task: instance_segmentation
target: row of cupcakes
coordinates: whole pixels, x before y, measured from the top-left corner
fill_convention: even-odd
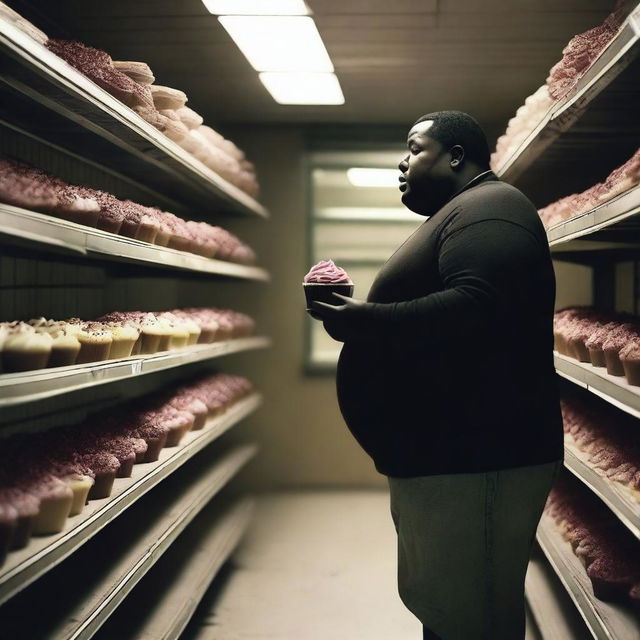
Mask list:
[[[635,500],[640,502],[640,442],[638,438],[637,420],[627,414],[574,393],[569,395],[565,393],[561,401],[565,440],[585,454],[589,465],[610,481],[624,486],[630,490]]]
[[[608,373],[615,376],[625,376],[628,383],[640,387],[640,321],[635,315],[606,313],[587,307],[572,307],[557,312],[554,317],[554,348],[560,353],[580,361],[590,363],[596,367],[605,367]]]
[[[638,148],[631,158],[622,165],[613,170],[605,180],[578,194],[572,194],[556,201],[539,210],[539,214],[546,229],[561,222],[591,210],[640,184],[640,148]]]
[[[206,344],[249,336],[255,330],[255,324],[251,317],[243,313],[227,309],[205,308],[188,308],[157,312],[134,311],[122,312],[112,312],[90,321],[73,318],[62,320],[35,318],[26,322],[18,321],[0,323],[0,370],[8,373],[126,358],[135,355],[143,355],[179,349],[196,344]]]
[[[158,130],[228,181],[254,198],[258,197],[259,189],[254,166],[237,146],[210,127],[203,124],[203,117],[186,106],[188,96],[181,90],[154,84],[156,78],[147,63],[136,61],[115,61],[105,52],[76,41],[48,38],[45,44],[47,48],[137,113]]]
[[[551,68],[545,83],[526,99],[524,105],[518,108],[514,117],[509,120],[505,133],[498,138],[496,148],[491,157],[491,168],[497,170],[504,159],[514,153],[540,123],[544,116],[556,102],[567,96],[616,34],[630,11],[629,3],[624,0],[617,0],[615,7],[602,23],[591,29],[572,38],[562,51],[563,58]]]
[[[39,169],[11,159],[0,157],[0,202],[47,214],[78,224],[163,247],[191,253],[207,258],[246,264],[255,264],[256,256],[252,249],[233,234],[221,227],[202,222],[184,220],[172,213],[126,200],[121,200],[106,192],[91,188],[69,184]]]
[[[628,604],[640,612],[640,543],[617,519],[595,495],[569,474],[562,474],[558,479],[549,496],[545,509],[546,514],[554,521],[563,538],[569,542],[575,554],[586,569],[586,573],[592,585],[594,594],[598,599]]]
[[[244,377],[218,373],[170,390],[132,401],[126,405],[91,415],[83,423],[39,433],[14,435],[3,440],[0,449],[0,566],[4,561],[8,550],[26,547],[32,535],[54,534],[63,530],[68,517],[79,514],[88,501],[108,498],[111,494],[115,478],[130,478],[134,464],[156,462],[163,447],[177,447],[187,431],[203,429],[208,418],[215,418],[252,391],[252,384]]]

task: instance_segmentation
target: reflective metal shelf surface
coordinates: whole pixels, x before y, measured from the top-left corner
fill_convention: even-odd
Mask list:
[[[111,496],[101,500],[91,500],[82,513],[68,519],[66,528],[61,533],[51,536],[33,538],[24,549],[11,552],[0,572],[0,603],[7,600],[48,571],[84,544],[150,490],[205,447],[256,409],[262,402],[260,394],[252,394],[231,407],[221,416],[209,420],[203,429],[187,433],[178,447],[163,449],[157,462],[134,465],[132,476],[128,478],[116,478]]]

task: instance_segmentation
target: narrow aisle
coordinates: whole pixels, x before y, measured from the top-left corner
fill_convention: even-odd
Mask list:
[[[305,491],[268,494],[259,498],[255,516],[245,539],[232,559],[230,568],[215,581],[183,637],[190,640],[420,640],[422,626],[405,608],[396,593],[396,539],[390,514],[388,493],[383,491]]]

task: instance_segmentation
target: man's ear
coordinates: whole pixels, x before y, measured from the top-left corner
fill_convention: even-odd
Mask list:
[[[450,165],[453,169],[457,169],[462,165],[464,158],[464,151],[463,147],[459,145],[455,145],[450,151],[451,156]]]

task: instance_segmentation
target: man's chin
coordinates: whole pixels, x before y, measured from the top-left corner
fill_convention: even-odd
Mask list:
[[[401,194],[401,201],[404,206],[411,211],[419,215],[426,216],[432,215],[432,211],[426,212],[424,206],[420,206],[411,195],[408,188]]]

